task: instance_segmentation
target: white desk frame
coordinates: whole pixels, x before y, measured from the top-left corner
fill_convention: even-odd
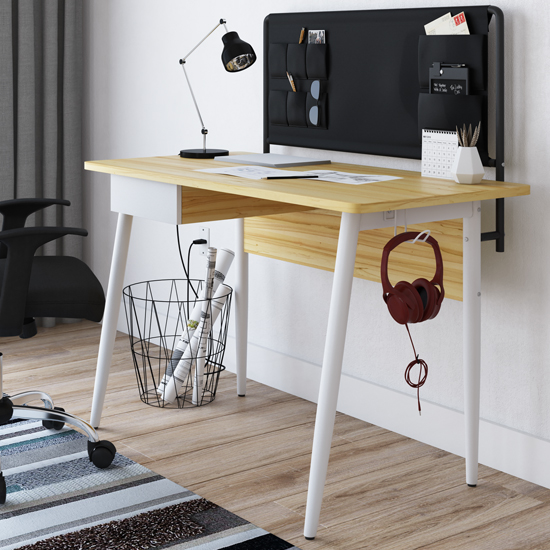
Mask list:
[[[313,539],[317,532],[331,446],[340,381],[359,231],[393,226],[396,221],[386,219],[383,212],[361,214],[342,213],[335,267],[314,434],[304,533],[306,538]],[[99,350],[91,418],[91,424],[95,427],[99,426],[107,385],[116,332],[133,218],[138,216],[174,224],[181,223],[181,187],[171,184],[113,175],[111,179],[111,209],[119,213]],[[471,486],[477,485],[478,462],[480,379],[481,277],[481,210],[479,201],[407,209],[406,216],[408,225],[463,217],[463,353],[466,443],[466,483]],[[248,254],[244,252],[244,221],[240,218],[236,223],[236,279],[235,292],[237,356],[237,394],[243,396],[246,392],[247,333],[248,317]],[[394,215],[401,217],[397,224],[404,225],[404,210],[397,210]],[[130,185],[133,192],[127,193]]]

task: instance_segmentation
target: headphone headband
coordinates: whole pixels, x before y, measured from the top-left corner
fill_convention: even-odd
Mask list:
[[[381,265],[381,281],[385,295],[391,292],[395,289],[391,284],[388,277],[388,261],[390,252],[404,242],[415,239],[421,232],[405,232],[393,237],[385,246],[383,250]],[[436,240],[429,235],[425,242],[431,245],[434,251],[436,263],[436,271],[431,283],[439,286],[441,290],[441,294],[438,301],[440,305],[444,295],[443,282],[443,262],[440,249]]]

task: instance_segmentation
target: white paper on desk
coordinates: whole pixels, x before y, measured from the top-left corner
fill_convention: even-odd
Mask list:
[[[260,166],[237,166],[235,167],[228,167],[204,169],[195,170],[201,172],[236,176],[251,179],[261,179],[269,177],[303,177],[314,172],[307,171],[309,172],[283,170]]]
[[[328,181],[338,183],[357,185],[369,183],[373,183],[397,179],[402,179],[398,177],[372,174],[363,174],[342,172],[327,170],[314,170],[307,172],[313,175],[317,175],[317,180]]]

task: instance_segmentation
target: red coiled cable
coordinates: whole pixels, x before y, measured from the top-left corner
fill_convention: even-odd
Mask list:
[[[415,360],[410,362],[407,367],[404,374],[405,380],[409,386],[417,389],[417,394],[418,406],[419,414],[421,414],[421,407],[419,395],[419,391],[426,381],[428,374],[428,365],[424,360],[419,358],[418,354],[416,353],[413,341],[407,324],[405,324],[411,343],[415,357]],[[417,383],[412,382],[410,378],[410,374],[413,367],[418,364],[419,366],[419,377]]]

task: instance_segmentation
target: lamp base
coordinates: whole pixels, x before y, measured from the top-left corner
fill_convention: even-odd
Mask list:
[[[185,150],[180,150],[179,157],[186,158],[211,159],[217,156],[225,156],[229,154],[229,151],[225,150],[217,149],[189,149]]]

